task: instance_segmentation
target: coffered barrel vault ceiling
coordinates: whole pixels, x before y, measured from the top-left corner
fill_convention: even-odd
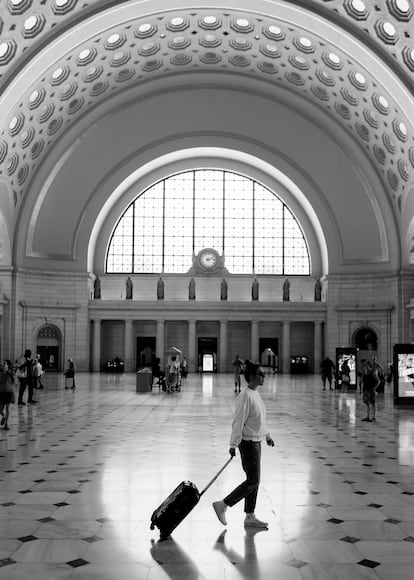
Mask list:
[[[347,132],[372,160],[398,212],[412,176],[414,167],[414,128],[408,105],[413,89],[414,55],[414,13],[411,1],[403,0],[362,1],[358,0],[315,0],[265,3],[266,13],[253,10],[257,2],[238,2],[222,8],[182,9],[169,5],[170,9],[131,18],[131,11],[125,19],[120,8],[144,5],[149,3],[96,0],[2,0],[0,11],[0,97],[3,101],[3,113],[0,119],[0,177],[8,183],[15,208],[19,208],[36,169],[62,134],[103,101],[116,98],[122,91],[162,76],[211,71],[263,79],[274,88],[275,99],[280,87],[293,91],[323,110]],[[77,30],[77,43],[52,59],[45,49]],[[111,24],[84,34],[81,24],[96,18],[111,10]],[[25,73],[26,88],[10,105],[13,89]],[[337,43],[322,33],[329,25],[331,31],[339,30],[346,41]],[[298,19],[284,18],[286,6],[296,11]],[[383,63],[375,70],[368,64],[377,54]],[[392,93],[386,89],[390,80],[394,80]],[[380,76],[381,71],[389,82],[383,85]],[[43,54],[45,66],[40,70]]]

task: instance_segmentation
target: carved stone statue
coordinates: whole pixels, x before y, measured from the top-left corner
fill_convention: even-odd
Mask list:
[[[126,294],[125,298],[131,300],[133,297],[133,283],[129,275],[126,281]]]
[[[285,280],[283,286],[283,301],[290,301],[290,282],[288,278],[285,278]]]
[[[227,300],[228,293],[228,289],[227,282],[225,278],[223,278],[221,282],[221,288],[220,299],[223,300]]]
[[[254,301],[258,301],[259,297],[259,282],[258,282],[256,277],[255,277],[252,284],[252,300]]]
[[[195,300],[196,296],[195,287],[195,281],[192,277],[189,283],[189,294],[188,296],[189,300]]]
[[[317,301],[321,301],[322,287],[321,283],[319,278],[317,278],[315,283],[314,294],[314,300]]]
[[[101,282],[99,276],[96,276],[95,280],[94,281],[94,299],[101,299]]]
[[[157,299],[160,300],[164,300],[164,295],[165,285],[163,280],[161,276],[160,276],[158,281],[157,284]]]

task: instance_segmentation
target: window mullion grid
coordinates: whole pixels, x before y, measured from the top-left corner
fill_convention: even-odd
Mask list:
[[[132,246],[129,251],[125,246],[125,231],[120,231],[118,236],[123,247],[120,253],[121,263],[121,271],[127,272],[126,267],[126,257],[131,258],[132,262],[129,271],[135,275],[138,271],[135,262],[135,256],[141,256],[144,246],[138,248],[136,237],[137,228],[136,217],[139,211],[138,205],[142,200],[140,195],[140,200],[135,200],[132,204]],[[290,233],[288,259],[292,262],[293,243],[296,238],[296,234],[290,226],[291,214],[286,205],[282,203],[281,235],[282,241],[281,255],[282,263],[282,273],[285,277],[287,272],[292,272],[292,265],[286,266],[287,245],[286,232]],[[257,202],[261,199],[257,181],[251,180],[252,206],[252,224],[251,231],[252,241],[251,255],[252,271],[255,276],[258,262],[256,260],[257,255],[260,255],[260,262],[264,251],[263,246],[258,254],[259,249],[256,245],[256,216]],[[229,225],[226,214],[227,207],[233,207],[234,201],[233,196],[231,202],[225,198],[228,180],[228,172],[222,172],[222,206],[221,210],[222,216],[222,237],[221,246],[223,256],[226,248],[226,235]],[[161,268],[163,273],[166,266],[167,223],[166,210],[167,202],[166,198],[167,190],[166,184],[168,180],[163,180],[162,189],[162,215]],[[197,171],[193,169],[191,173],[192,191],[192,225],[192,250],[194,255],[196,248],[196,237],[197,229],[196,225],[197,215],[196,205],[197,201]],[[310,271],[309,252],[305,237],[301,229],[302,243],[306,248],[307,256],[307,267]],[[106,258],[106,270],[108,270],[109,252]],[[110,246],[114,243],[115,231],[111,240]],[[301,258],[303,265],[303,254]]]

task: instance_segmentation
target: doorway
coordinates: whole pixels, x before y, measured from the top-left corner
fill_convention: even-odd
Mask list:
[[[378,341],[376,333],[372,329],[365,327],[366,328],[359,329],[355,335],[355,345],[357,349],[362,350],[373,351],[377,351],[377,347]]]
[[[58,371],[61,370],[62,361],[61,336],[60,330],[54,325],[49,324],[44,326],[39,330],[36,343],[36,354],[40,354],[40,361],[44,370]]]
[[[213,337],[208,337],[204,338],[200,337],[198,340],[198,364],[199,372],[217,372],[217,338]]]
[[[259,338],[259,342],[260,362],[262,366],[270,368],[273,372],[277,372],[278,368],[278,338]]]
[[[59,355],[58,346],[43,346],[37,345],[37,352],[40,356],[40,361],[44,370],[48,370],[57,371],[58,369]]]
[[[138,336],[136,339],[136,365],[137,369],[144,367],[151,367],[154,361],[156,354],[156,337],[142,337]]]

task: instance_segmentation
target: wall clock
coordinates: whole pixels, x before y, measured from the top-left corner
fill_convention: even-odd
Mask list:
[[[220,264],[220,257],[217,251],[213,249],[209,248],[205,248],[199,252],[197,258],[197,262],[200,268],[205,272],[211,272],[216,270]]]

